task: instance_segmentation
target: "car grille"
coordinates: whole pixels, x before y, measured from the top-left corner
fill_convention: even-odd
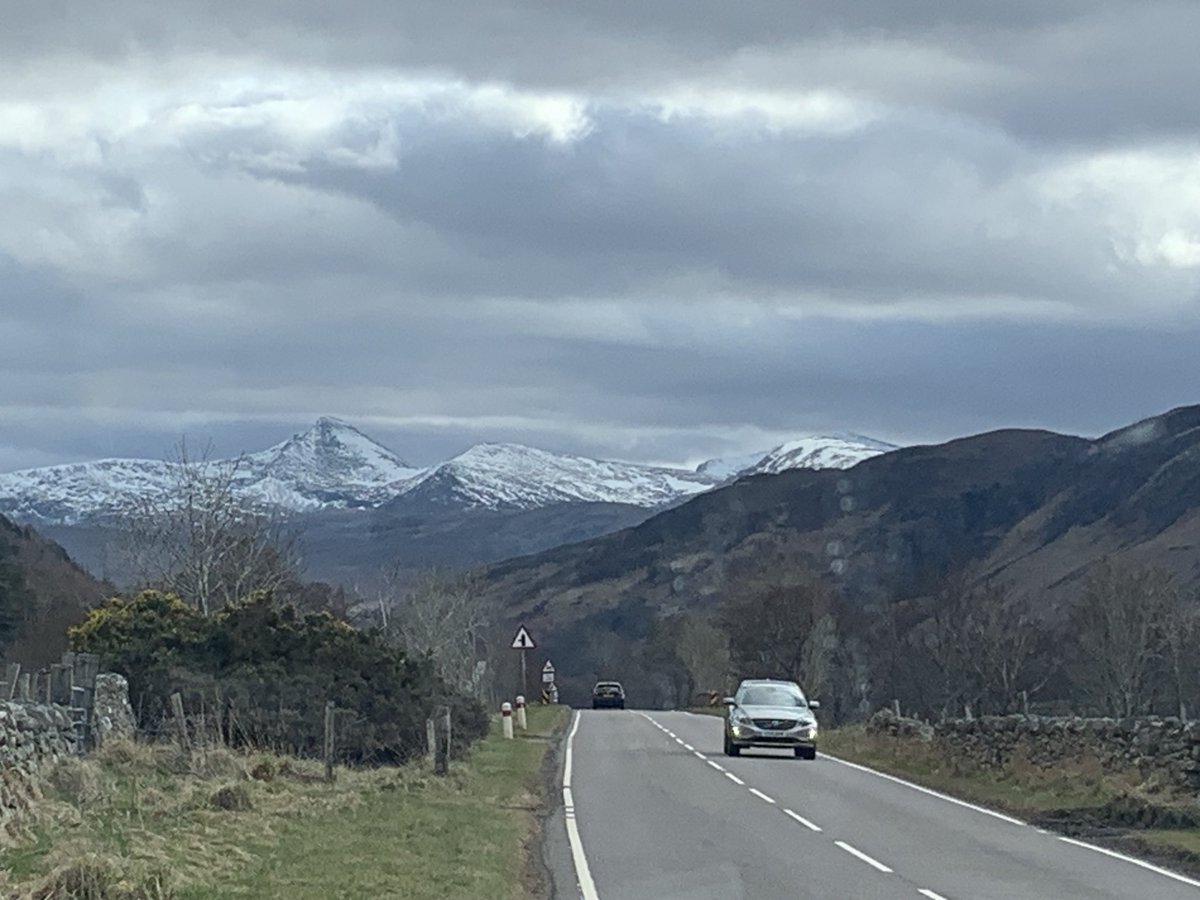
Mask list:
[[[755,727],[765,730],[772,730],[779,731],[790,730],[796,726],[796,720],[784,719],[767,719],[753,719],[752,721]]]

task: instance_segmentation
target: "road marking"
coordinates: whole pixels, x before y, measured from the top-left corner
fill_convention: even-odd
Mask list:
[[[946,900],[948,899],[929,889],[920,889],[919,893],[930,900]]]
[[[573,761],[573,744],[581,719],[581,714],[577,712],[566,742],[563,792],[565,824],[579,888],[583,900],[600,900],[596,889],[584,851],[578,827],[570,785]]]
[[[699,751],[693,750],[694,755],[698,758],[702,760],[707,760],[707,756],[703,753]]]
[[[1121,860],[1194,887],[1200,887],[1200,881],[1189,878],[1180,874],[1133,857],[1098,846],[1060,835],[1059,840],[1069,844],[1094,851],[1116,859]]]
[[[718,771],[722,772],[726,771],[722,766],[711,760],[707,760],[707,764]]]
[[[842,849],[864,862],[884,873],[892,873],[892,869],[888,867],[843,841],[838,840],[834,843]]]
[[[824,759],[861,771],[866,772],[936,798],[992,817],[1016,826],[1026,826],[1025,821],[959,799],[932,789],[927,788],[886,773],[855,763],[825,754]]]
[[[690,752],[695,752],[695,749],[692,745],[685,743],[683,745],[685,749],[689,751]]]
[[[725,770],[724,775],[736,784],[740,786],[744,786],[745,782],[732,773]]]
[[[563,783],[565,789],[571,786],[573,759],[573,741],[581,720],[581,715],[576,712],[572,726],[568,735],[566,744],[564,768]]]
[[[675,737],[674,739],[676,743],[680,745],[680,746],[684,746],[684,742],[681,738]]]
[[[790,809],[783,809],[785,814],[805,827],[814,832],[820,833],[822,829],[814,823],[798,814]]]
[[[777,803],[774,799],[754,788],[749,788],[750,793],[771,804]]]

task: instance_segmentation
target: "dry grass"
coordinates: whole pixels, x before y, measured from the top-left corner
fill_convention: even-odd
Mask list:
[[[475,749],[469,762],[454,766],[448,778],[435,778],[423,763],[399,768],[339,770],[335,784],[325,784],[320,763],[258,754],[243,756],[219,748],[187,757],[172,748],[113,741],[88,760],[66,759],[47,773],[45,795],[37,804],[35,818],[15,844],[0,850],[0,896],[14,900],[204,900],[208,898],[457,897],[496,897],[497,884],[512,884],[511,898],[525,896],[513,858],[519,858],[541,801],[536,776],[548,744],[545,740],[501,741],[494,735]],[[557,709],[531,709],[531,731],[549,732],[560,727],[564,711]]]
[[[1041,767],[1016,753],[1001,770],[984,770],[947,759],[929,744],[916,739],[899,739],[867,733],[862,726],[849,726],[824,732],[821,739],[825,752],[905,777],[917,783],[1032,820],[1081,828],[1110,826],[1140,828],[1155,824],[1174,824],[1200,821],[1200,807],[1194,797],[1180,795],[1166,789],[1158,777],[1144,778],[1133,770],[1121,773],[1107,772],[1097,758],[1088,757],[1063,761],[1052,767]]]

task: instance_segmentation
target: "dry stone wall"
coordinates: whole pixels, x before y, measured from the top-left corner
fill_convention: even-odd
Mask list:
[[[924,740],[956,766],[984,770],[1004,770],[1016,763],[1049,768],[1067,761],[1094,759],[1108,772],[1138,771],[1143,778],[1154,779],[1164,786],[1193,792],[1200,791],[1200,723],[1170,718],[1131,718],[1127,719],[1025,716],[1021,715],[948,720],[932,726],[883,710],[873,716],[867,726],[869,731],[898,738]]]
[[[54,760],[77,753],[76,733],[68,709],[59,706],[5,701],[0,703],[0,825],[6,825],[26,811],[38,795],[38,774]]]

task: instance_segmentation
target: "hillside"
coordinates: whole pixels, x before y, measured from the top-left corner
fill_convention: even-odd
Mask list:
[[[67,625],[78,622],[86,610],[110,594],[113,588],[94,578],[72,560],[61,547],[45,538],[28,526],[19,526],[0,515],[0,612],[3,616],[4,633],[0,637],[0,661],[21,663],[27,667],[41,666],[57,658],[66,647],[65,632]]]
[[[817,571],[855,604],[864,607],[892,598],[917,595],[948,572],[966,569],[975,579],[996,576],[1051,605],[1072,594],[1083,572],[1105,555],[1168,567],[1193,587],[1200,586],[1200,408],[1187,406],[1092,440],[1040,431],[1003,430],[938,445],[905,448],[861,462],[848,470],[804,470],[743,479],[618,533],[493,566],[486,573],[489,599],[546,636],[542,644],[577,647],[610,633],[627,642],[642,637],[656,617],[673,610],[711,606],[739,577]]]

